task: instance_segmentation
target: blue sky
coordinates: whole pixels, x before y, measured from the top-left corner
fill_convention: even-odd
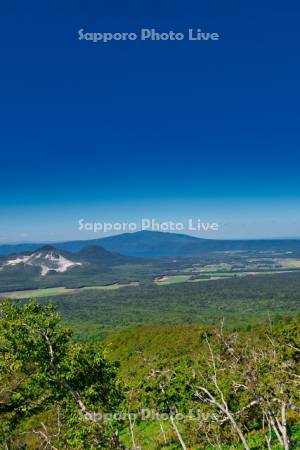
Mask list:
[[[299,32],[300,6],[296,1],[214,1],[147,1],[84,2],[55,0],[51,2],[8,2],[2,7],[1,72],[1,113],[0,242],[55,240],[96,237],[78,231],[77,221],[81,218],[90,221],[129,221],[152,216],[158,220],[183,220],[190,217],[221,224],[220,231],[207,237],[263,237],[300,235],[299,130]],[[133,32],[152,27],[160,31],[186,32],[190,27],[220,33],[219,42],[116,42],[95,44],[78,40],[78,29],[95,32]]]

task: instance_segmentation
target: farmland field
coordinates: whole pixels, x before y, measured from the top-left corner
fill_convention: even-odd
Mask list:
[[[123,284],[115,283],[110,285],[92,286],[87,286],[80,288],[71,288],[61,287],[40,289],[26,290],[20,291],[4,292],[0,293],[0,298],[22,299],[35,298],[49,297],[70,294],[86,290],[114,290],[122,288],[131,286],[133,287],[138,286],[138,283],[133,283]]]
[[[172,276],[163,276],[159,278],[155,279],[154,283],[155,282],[158,285],[167,285],[185,282],[189,280],[190,276],[188,275],[176,275]]]

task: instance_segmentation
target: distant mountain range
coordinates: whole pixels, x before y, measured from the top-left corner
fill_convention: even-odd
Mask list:
[[[242,261],[248,258],[271,258],[287,257],[300,258],[300,240],[248,240],[232,241],[202,239],[186,235],[158,232],[144,232],[126,234],[88,241],[74,241],[59,243],[54,245],[26,244],[0,246],[0,252],[7,254],[0,256],[0,292],[62,286],[73,288],[85,286],[112,285],[116,283],[128,283],[143,280],[151,280],[169,270],[180,269],[186,264],[220,261],[236,259]]]
[[[244,251],[247,252],[291,252],[300,254],[300,239],[226,240],[204,239],[181,234],[163,232],[142,231],[134,233],[127,233],[99,239],[53,243],[53,247],[63,251],[75,253],[82,252],[81,257],[85,255],[91,257],[91,252],[94,257],[105,257],[105,251],[119,254],[119,262],[122,258],[121,255],[135,257],[163,257],[168,256],[172,257],[181,256],[199,256],[214,252]],[[9,255],[35,251],[42,245],[35,243],[8,245],[0,245],[0,255]],[[95,247],[102,247],[97,256]]]

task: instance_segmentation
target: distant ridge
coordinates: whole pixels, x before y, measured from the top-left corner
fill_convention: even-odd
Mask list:
[[[120,263],[120,264],[132,261],[131,257],[121,255],[121,254],[109,251],[99,245],[89,245],[84,247],[76,254],[81,260],[85,260],[89,262],[93,262],[99,264],[116,264]]]
[[[127,256],[143,257],[176,256],[197,256],[213,252],[236,251],[286,252],[297,252],[300,256],[300,239],[267,239],[245,240],[223,240],[199,238],[187,235],[163,232],[147,231],[141,231],[134,233],[126,233],[118,235],[90,240],[80,240],[56,243],[51,245],[57,249],[74,253],[80,252],[84,247],[91,246],[100,246],[107,251]],[[0,255],[7,255],[15,253],[22,253],[28,251],[34,251],[46,244],[24,243],[13,245],[0,245]]]

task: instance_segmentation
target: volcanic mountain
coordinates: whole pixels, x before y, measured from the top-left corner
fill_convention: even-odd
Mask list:
[[[51,271],[59,273],[62,273],[76,266],[81,266],[82,264],[77,256],[57,249],[51,246],[43,246],[32,253],[30,252],[12,255],[6,258],[2,258],[0,262],[0,270],[10,267],[14,267],[19,268],[27,266],[35,267],[40,269],[40,275],[45,276]]]

